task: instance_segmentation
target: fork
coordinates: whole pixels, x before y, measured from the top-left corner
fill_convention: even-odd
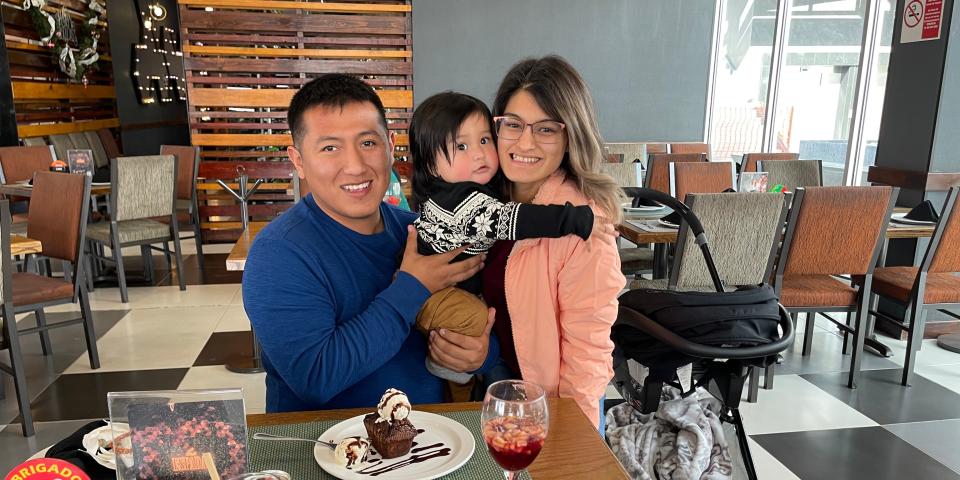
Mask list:
[[[258,440],[292,441],[308,442],[326,446],[332,450],[336,449],[337,445],[336,443],[323,441],[318,439],[313,439],[294,437],[275,435],[264,433],[254,433],[252,438]]]

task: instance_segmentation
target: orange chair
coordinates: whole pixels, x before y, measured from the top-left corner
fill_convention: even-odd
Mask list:
[[[923,337],[925,319],[927,310],[960,307],[960,262],[960,214],[956,207],[960,189],[953,187],[948,193],[940,219],[919,267],[900,266],[877,268],[874,273],[871,293],[893,301],[905,307],[907,312],[901,320],[877,311],[869,312],[879,318],[893,321],[895,326],[908,332],[907,350],[903,368],[902,385],[909,386],[912,379],[916,356]],[[903,321],[909,317],[909,324]]]
[[[873,272],[885,238],[885,231],[898,194],[898,188],[882,186],[869,187],[811,187],[797,189],[773,284],[783,306],[789,310],[795,321],[799,313],[808,313],[802,353],[807,356],[811,351],[816,313],[835,312],[847,312],[855,316],[854,326],[829,319],[847,334],[852,334],[854,339],[848,386],[854,388],[859,377],[868,308],[869,293],[873,284]],[[842,275],[862,278],[863,287],[859,289],[835,278]],[[773,365],[767,369],[768,389],[771,384]],[[756,389],[756,382],[752,382],[752,395]]]
[[[709,144],[704,143],[683,142],[685,143],[673,143],[669,144],[669,149],[670,153],[678,154],[699,153],[709,156]]]
[[[741,172],[757,172],[757,161],[763,161],[794,160],[799,160],[799,153],[745,153],[741,162]]]
[[[726,190],[734,188],[736,175],[734,162],[680,162],[670,164],[670,194],[683,202],[688,194],[693,193],[720,193]]]
[[[100,367],[93,318],[84,279],[86,264],[83,252],[83,240],[89,206],[90,176],[39,172],[35,176],[28,227],[28,236],[42,242],[44,257],[63,260],[72,267],[65,272],[65,278],[55,278],[29,273],[15,273],[12,268],[10,238],[6,233],[11,226],[7,202],[0,200],[0,228],[4,233],[0,238],[0,312],[2,319],[3,334],[0,338],[0,348],[9,350],[11,364],[2,366],[2,370],[13,375],[24,436],[33,436],[34,430],[19,337],[39,332],[44,355],[51,354],[49,330],[76,323],[82,323],[91,368],[96,369]],[[79,300],[81,317],[77,319],[47,324],[44,312],[45,307],[73,302]],[[15,314],[35,312],[38,327],[18,330]]]
[[[648,154],[647,169],[644,181],[644,187],[651,188],[666,193],[670,193],[670,187],[669,164],[677,162],[706,162],[706,155],[701,153],[687,154],[652,154]]]
[[[181,228],[192,228],[201,274],[205,273],[204,260],[202,248],[202,239],[198,206],[196,185],[199,166],[199,147],[193,146],[161,145],[160,155],[173,155],[177,160],[176,197],[176,203],[177,215]],[[187,221],[183,221],[182,217],[185,213]],[[185,240],[191,237],[180,237]],[[164,250],[169,253],[169,247]]]

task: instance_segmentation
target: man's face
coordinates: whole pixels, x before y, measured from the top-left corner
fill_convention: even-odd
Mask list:
[[[394,145],[394,135],[387,133],[381,124],[379,114],[375,106],[367,102],[353,102],[342,107],[315,106],[305,111],[302,120],[304,134],[299,147],[288,147],[288,153],[300,178],[305,179],[317,205],[334,220],[360,233],[374,233],[380,222],[379,207],[389,183],[391,158]]]

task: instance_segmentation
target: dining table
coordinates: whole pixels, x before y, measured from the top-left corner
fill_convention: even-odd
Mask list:
[[[253,242],[257,235],[269,222],[249,222],[249,223],[231,249],[226,261],[226,269],[229,271],[243,271],[248,254]]]
[[[24,255],[37,254],[42,252],[42,241],[33,239],[20,235],[11,235],[11,256],[20,256]]]
[[[629,479],[627,473],[586,416],[573,400],[568,398],[548,398],[549,420],[548,434],[542,450],[527,470],[531,478],[559,480],[570,479]],[[344,420],[371,413],[370,408],[247,415],[248,437],[260,432],[277,435],[319,438],[329,428]],[[469,460],[456,471],[440,478],[460,479],[487,478],[502,478],[502,471],[489,454],[482,438],[480,414],[482,402],[461,402],[440,404],[414,405],[413,410],[437,414],[458,421],[471,432],[474,438],[475,448]],[[308,478],[317,479],[334,478],[323,471],[314,458],[312,445],[299,443],[267,441],[252,439],[248,448],[250,470],[280,470],[290,473],[293,478]]]
[[[31,186],[21,183],[13,183],[11,184],[0,184],[0,193],[5,195],[29,198],[32,196],[33,190]],[[111,187],[109,184],[105,185],[101,184],[96,184],[91,186],[91,196],[94,197],[111,195]]]

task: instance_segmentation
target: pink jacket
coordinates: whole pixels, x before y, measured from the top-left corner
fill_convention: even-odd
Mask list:
[[[505,276],[505,294],[511,320],[515,347],[522,378],[543,386],[548,396],[572,398],[595,425],[599,425],[599,401],[613,375],[612,364],[613,343],[610,339],[610,329],[617,316],[617,295],[624,288],[625,278],[621,272],[618,250],[613,243],[606,244],[594,243],[588,253],[584,240],[570,235],[556,239],[534,239],[517,241],[507,261]],[[590,204],[596,212],[600,211],[578,189],[573,181],[567,181],[563,172],[559,171],[545,181],[532,203],[537,204],[562,204],[568,201],[576,205]]]

